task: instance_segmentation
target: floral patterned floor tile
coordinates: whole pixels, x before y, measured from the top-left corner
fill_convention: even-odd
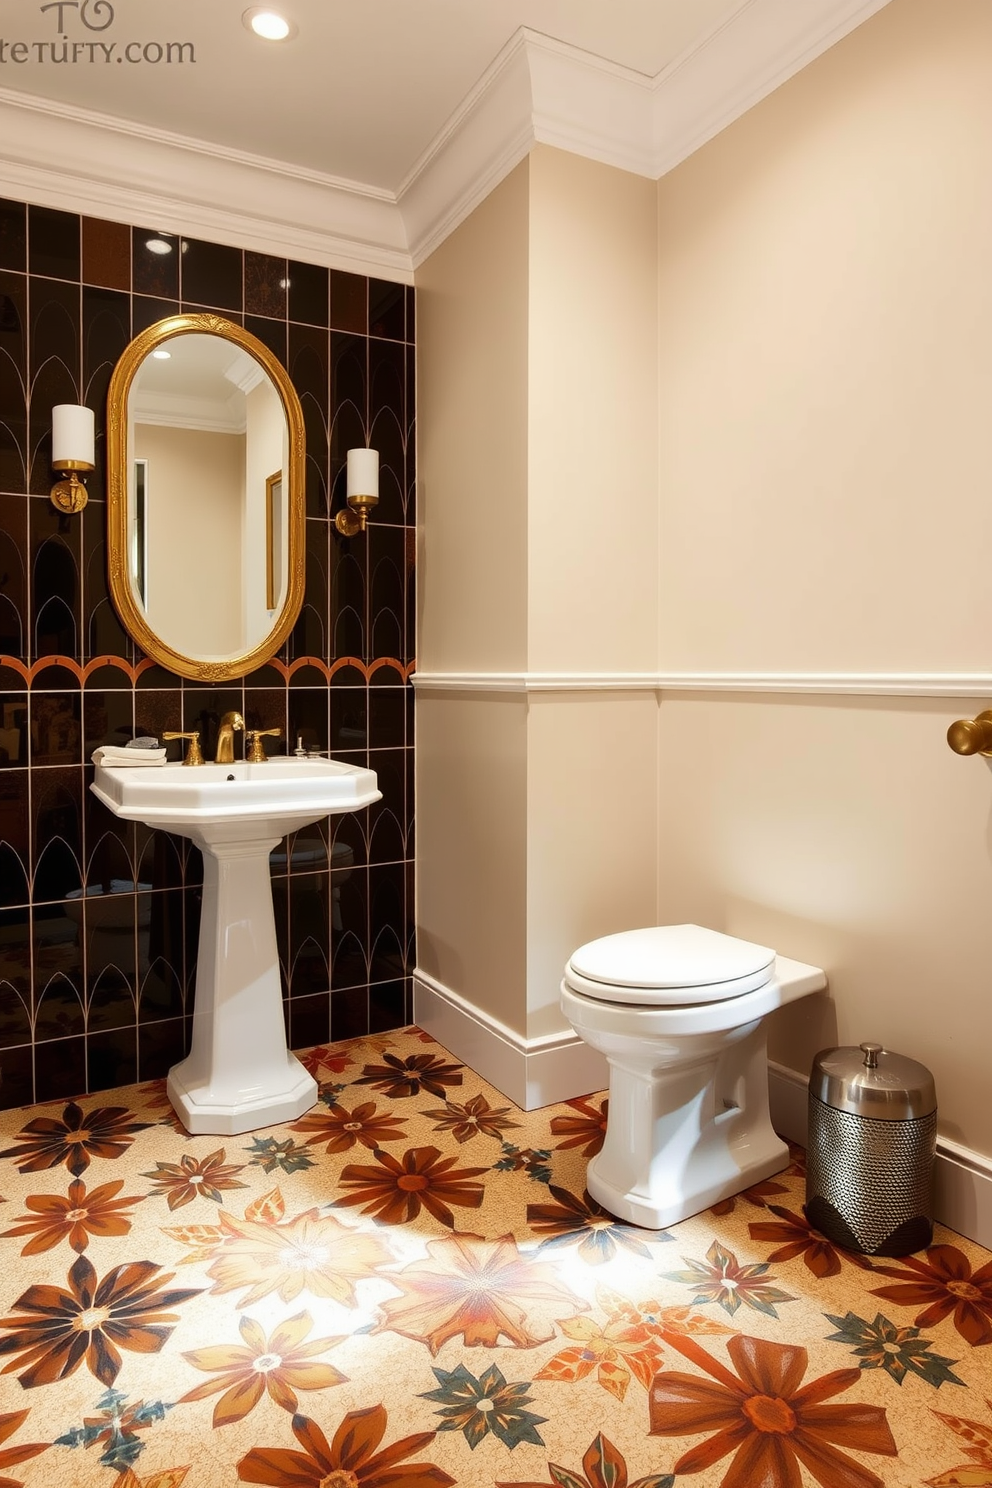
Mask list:
[[[804,1221],[802,1152],[784,1173],[664,1233],[645,1232],[608,1216],[585,1193],[585,1164],[603,1142],[603,1094],[524,1114],[417,1028],[310,1050],[303,1057],[320,1084],[320,1101],[299,1121],[234,1138],[187,1136],[170,1111],[162,1082],[1,1114],[0,1127],[0,1488],[233,1488],[244,1482],[291,1488],[693,1488],[992,1488],[992,1255],[944,1230],[925,1254],[872,1262],[834,1249]]]

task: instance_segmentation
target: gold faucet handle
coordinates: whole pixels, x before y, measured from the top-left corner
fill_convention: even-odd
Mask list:
[[[190,741],[186,755],[182,763],[186,766],[196,766],[204,764],[204,759],[199,742],[200,735],[198,730],[190,732],[164,732],[161,737],[167,741],[178,739]]]
[[[253,730],[246,733],[246,760],[250,763],[261,763],[266,762],[268,757],[261,742],[264,737],[282,737],[282,728],[273,728],[265,730]]]
[[[992,757],[992,711],[984,711],[973,720],[965,719],[956,721],[948,729],[947,740],[950,747],[954,752],[966,756],[976,754]]]

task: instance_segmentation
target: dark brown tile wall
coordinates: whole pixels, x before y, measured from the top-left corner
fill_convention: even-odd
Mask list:
[[[45,1100],[160,1076],[187,1051],[195,975],[201,879],[200,853],[184,839],[118,821],[89,793],[92,749],[137,734],[198,727],[210,752],[221,713],[237,707],[250,727],[274,728],[377,770],[384,799],[364,814],[334,818],[302,831],[272,855],[272,877],[289,1038],[293,1047],[400,1026],[409,1020],[413,930],[412,668],[414,637],[414,310],[412,289],[325,268],[4,200],[0,204],[0,1106]],[[280,656],[242,681],[221,687],[187,682],[150,663],[125,635],[109,600],[105,575],[104,430],[106,392],[113,366],[133,334],[179,309],[211,309],[245,325],[283,360],[300,396],[307,428],[307,581],[304,609]],[[62,401],[86,403],[97,412],[97,469],[89,479],[90,501],[80,516],[62,517],[49,502],[51,406]],[[330,520],[342,503],[346,449],[367,442],[381,450],[381,499],[368,538],[342,539]],[[168,254],[149,250],[152,238],[169,244]]]

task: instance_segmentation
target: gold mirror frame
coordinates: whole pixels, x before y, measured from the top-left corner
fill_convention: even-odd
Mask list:
[[[128,634],[149,657],[175,674],[198,681],[222,682],[241,678],[271,659],[285,643],[302,609],[305,585],[305,435],[302,411],[297,393],[285,369],[263,343],[240,326],[214,314],[177,315],[157,322],[134,338],[122,354],[110,379],[107,406],[108,579],[111,599]],[[227,660],[200,660],[180,654],[157,636],[134,600],[128,567],[128,496],[127,403],[132,383],[145,358],[166,340],[192,333],[216,335],[243,349],[261,365],[280,395],[288,426],[287,591],[285,603],[266,639],[251,651]]]

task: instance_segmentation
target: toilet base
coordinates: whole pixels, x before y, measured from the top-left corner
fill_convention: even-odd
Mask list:
[[[597,1158],[590,1162],[587,1174],[587,1188],[590,1196],[609,1212],[625,1222],[647,1229],[662,1229],[703,1211],[715,1204],[783,1171],[790,1162],[789,1149],[770,1128],[767,1139],[762,1145],[763,1150],[744,1166],[729,1153],[724,1154],[724,1162],[714,1161],[711,1153],[708,1161],[693,1170],[690,1184],[668,1185],[668,1192],[650,1192],[647,1186],[636,1181],[625,1188],[619,1188],[597,1170]]]

